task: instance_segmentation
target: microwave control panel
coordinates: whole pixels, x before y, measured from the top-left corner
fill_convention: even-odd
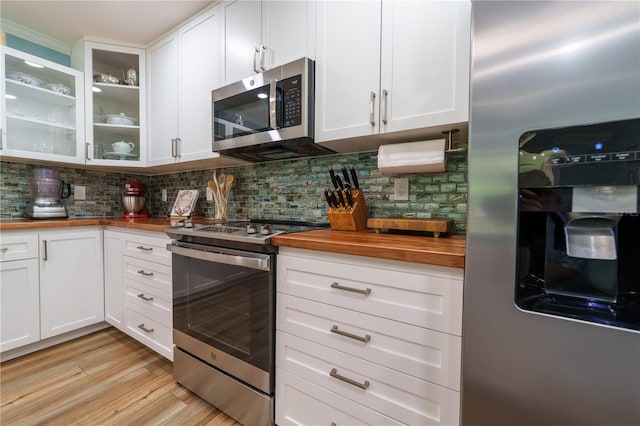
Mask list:
[[[291,127],[300,125],[302,122],[302,79],[300,75],[282,80],[278,83],[281,87],[283,95],[283,127]]]

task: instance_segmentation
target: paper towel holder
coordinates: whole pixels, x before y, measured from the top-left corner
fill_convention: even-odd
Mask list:
[[[453,136],[454,134],[459,132],[459,129],[455,128],[444,131],[441,132],[442,134],[447,136],[447,148],[445,149],[445,153],[451,153],[460,152],[464,151],[463,148],[453,148]]]

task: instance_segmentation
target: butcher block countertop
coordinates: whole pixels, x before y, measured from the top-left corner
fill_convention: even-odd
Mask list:
[[[464,235],[455,235],[437,238],[432,237],[377,233],[371,229],[356,231],[344,231],[328,229],[321,229],[280,235],[273,238],[272,242],[278,246],[322,251],[386,259],[453,267],[464,268],[466,241]]]
[[[45,219],[32,220],[26,219],[8,219],[0,221],[0,231],[41,229],[86,226],[111,226],[141,230],[163,232],[166,228],[170,226],[170,220],[167,218],[156,217],[136,219],[115,218],[91,218],[53,219],[49,220]]]
[[[343,231],[327,229],[319,229],[280,235],[271,239],[274,244],[280,246],[362,256],[462,268],[464,267],[466,242],[463,235],[454,235],[440,238],[379,233],[371,229],[356,231]],[[103,218],[84,218],[44,220],[8,219],[0,221],[0,231],[41,229],[84,226],[109,226],[149,231],[162,232],[171,225],[168,218],[153,217],[142,219]],[[200,220],[194,220],[197,224]]]

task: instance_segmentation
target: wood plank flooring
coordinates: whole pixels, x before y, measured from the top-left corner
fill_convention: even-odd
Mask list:
[[[200,425],[242,426],[174,381],[172,374],[172,363],[128,336],[112,327],[84,337],[8,361],[0,364],[0,424],[7,425]]]

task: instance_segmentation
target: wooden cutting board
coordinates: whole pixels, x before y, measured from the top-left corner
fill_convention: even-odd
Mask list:
[[[429,232],[433,233],[435,237],[439,237],[443,234],[451,232],[453,228],[453,220],[449,219],[416,219],[394,218],[369,218],[367,222],[367,227],[381,231],[386,230],[414,231],[421,232]]]

